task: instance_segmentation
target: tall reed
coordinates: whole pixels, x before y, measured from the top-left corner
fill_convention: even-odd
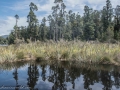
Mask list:
[[[0,62],[4,62],[6,61],[10,62],[17,61],[21,59],[28,60],[34,60],[38,58],[40,59],[47,60],[67,60],[65,61],[71,60],[75,60],[83,62],[96,63],[110,63],[115,64],[120,63],[120,44],[114,44],[102,43],[96,42],[92,43],[90,42],[72,41],[64,41],[62,40],[58,42],[49,41],[47,42],[42,42],[38,41],[33,43],[25,44],[16,45],[12,45],[4,47],[1,46],[0,49],[1,53],[0,54]]]

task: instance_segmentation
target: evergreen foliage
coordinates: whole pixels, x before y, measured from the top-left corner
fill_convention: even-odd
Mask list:
[[[35,41],[39,40],[41,41],[52,40],[57,42],[58,41],[62,39],[65,40],[84,40],[88,41],[91,40],[108,41],[114,39],[119,41],[120,39],[120,7],[118,4],[114,10],[110,1],[111,0],[106,0],[106,6],[104,6],[102,10],[94,10],[88,6],[85,6],[84,8],[84,12],[83,16],[79,15],[79,11],[78,13],[75,13],[71,10],[67,12],[66,11],[66,6],[63,0],[54,0],[55,6],[52,6],[52,14],[47,17],[43,17],[41,24],[39,24],[37,17],[34,12],[38,10],[37,6],[33,3],[31,2],[29,6],[30,7],[30,11],[27,17],[28,26],[27,27],[21,26],[19,28],[17,24],[19,17],[16,13],[15,17],[16,19],[16,24],[14,27],[14,29],[10,34],[8,38],[8,43],[10,44],[14,43],[14,40],[17,39],[21,39],[25,41],[26,42],[30,41],[28,40]],[[49,25],[46,24],[48,23]]]

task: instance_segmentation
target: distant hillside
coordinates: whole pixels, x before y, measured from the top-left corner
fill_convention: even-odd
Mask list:
[[[0,37],[7,38],[9,36],[7,35],[4,35],[0,36]]]

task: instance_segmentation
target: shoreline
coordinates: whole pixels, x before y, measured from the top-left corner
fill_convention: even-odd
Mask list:
[[[92,62],[94,63],[86,61],[72,60],[41,60],[33,59],[35,60],[31,59],[28,60],[27,58],[27,60],[23,59],[20,60],[16,60],[10,61],[5,62],[7,61],[3,62],[0,62],[0,64],[7,64],[12,63],[25,62],[29,62],[27,63],[31,62],[38,63],[42,61],[53,62],[59,62],[57,63],[66,62],[72,62],[76,63],[76,62],[81,64],[94,65],[109,65],[120,66],[120,64],[118,63],[109,63],[103,62],[105,63],[96,62]]]

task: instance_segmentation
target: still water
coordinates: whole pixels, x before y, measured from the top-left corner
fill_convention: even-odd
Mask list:
[[[38,63],[28,62],[30,63],[24,62],[13,63],[7,64],[1,64],[0,67],[0,90],[120,90],[120,68],[116,66],[106,65],[94,65],[84,64],[80,64],[77,62],[55,62],[51,61],[51,62],[42,61]]]

